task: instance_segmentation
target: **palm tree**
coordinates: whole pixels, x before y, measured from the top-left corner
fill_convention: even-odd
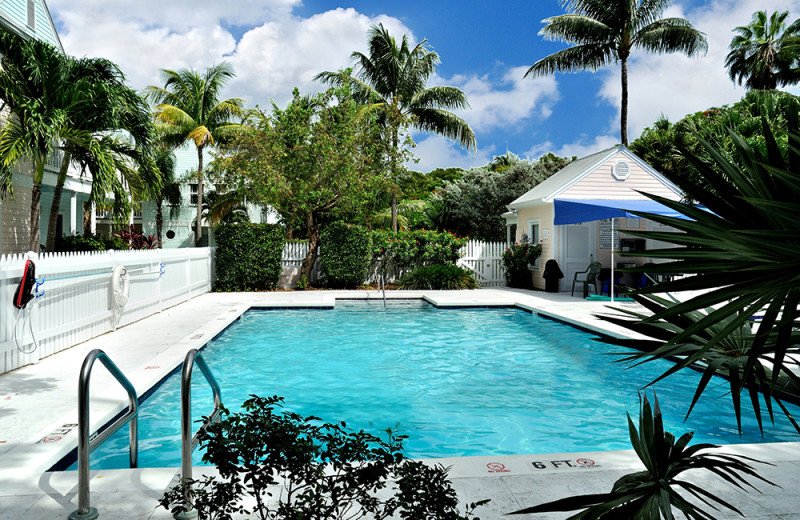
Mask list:
[[[787,27],[786,22],[789,12],[774,12],[768,16],[766,11],[756,11],[749,25],[736,27],[733,32],[739,33],[731,40],[730,51],[725,60],[725,65],[728,69],[731,80],[741,85],[744,81],[747,88],[757,90],[769,90],[781,86],[794,84],[800,81],[800,73],[798,73],[798,61],[800,57],[800,18]]]
[[[377,114],[386,130],[391,168],[391,178],[394,185],[392,196],[392,230],[397,232],[397,193],[396,182],[399,177],[402,157],[400,135],[402,130],[409,127],[420,131],[436,133],[452,140],[464,148],[476,150],[476,142],[474,133],[466,122],[448,110],[469,108],[465,93],[456,87],[441,86],[427,87],[427,82],[440,61],[438,54],[430,49],[425,39],[411,48],[407,35],[403,35],[400,45],[381,24],[371,26],[368,36],[368,54],[353,51],[351,58],[356,62],[357,74],[355,78],[347,71],[320,73],[314,78],[335,85],[350,85],[354,96],[360,102],[365,103],[365,113]]]
[[[143,99],[133,90],[124,84],[124,76],[117,66],[108,60],[84,58],[74,61],[69,75],[76,79],[86,79],[90,103],[82,105],[79,113],[70,115],[73,131],[80,132],[81,138],[74,138],[63,143],[62,148],[64,152],[50,211],[46,245],[48,251],[54,251],[57,220],[61,197],[69,166],[72,161],[91,173],[93,186],[92,194],[103,201],[109,191],[115,195],[115,217],[128,217],[130,210],[129,195],[139,196],[146,186],[157,190],[160,180],[156,171],[145,166],[141,151],[149,146],[153,131],[149,110]],[[112,133],[123,129],[133,142]],[[139,163],[142,167],[136,168],[134,163]]]
[[[191,69],[182,69],[178,71],[162,70],[162,74],[165,84],[163,88],[152,86],[147,88],[148,95],[156,105],[154,110],[157,127],[161,130],[165,143],[177,146],[191,139],[196,146],[198,157],[198,189],[197,212],[195,226],[195,243],[199,247],[202,235],[203,161],[203,150],[240,132],[245,126],[232,120],[245,118],[244,100],[237,98],[231,98],[220,101],[220,93],[226,82],[236,74],[229,63],[223,62],[206,69],[202,75]]]
[[[578,70],[596,70],[613,62],[619,62],[621,66],[621,143],[627,147],[628,79],[628,60],[633,49],[638,48],[654,53],[682,52],[690,57],[707,51],[707,44],[704,34],[696,30],[687,20],[680,18],[659,18],[673,0],[561,0],[562,7],[568,9],[570,13],[542,20],[546,24],[539,34],[550,40],[561,40],[575,45],[557,52],[538,61],[526,72],[525,77],[535,77],[561,72],[572,72]]]
[[[155,151],[153,159],[155,166],[159,172],[162,180],[161,188],[151,195],[156,204],[156,232],[158,247],[162,248],[163,232],[163,208],[164,204],[170,206],[170,217],[173,218],[177,216],[182,200],[182,196],[179,182],[175,177],[175,157],[172,148],[162,146]]]
[[[82,79],[71,78],[69,72],[71,65],[70,58],[63,54],[47,43],[32,39],[25,39],[6,31],[0,31],[0,52],[2,56],[0,76],[0,96],[14,117],[10,117],[0,132],[0,192],[13,196],[12,174],[13,168],[25,159],[31,158],[33,165],[33,176],[30,217],[29,250],[39,251],[39,208],[45,164],[56,143],[62,139],[80,137],[72,130],[70,116],[88,107],[87,82]]]

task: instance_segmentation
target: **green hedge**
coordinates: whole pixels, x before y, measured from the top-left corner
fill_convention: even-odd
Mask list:
[[[335,288],[357,288],[366,281],[371,263],[372,241],[369,231],[362,227],[351,225],[341,222],[335,222],[327,225],[320,233],[320,251],[322,267],[327,277],[328,285]]]
[[[217,244],[215,260],[216,270],[216,291],[227,291],[270,290],[275,288],[279,280],[282,269],[282,259],[285,240],[285,231],[283,227],[273,224],[234,223],[221,225],[215,228],[215,237]]]
[[[373,231],[373,255],[383,254],[385,262],[393,264],[400,269],[405,269],[427,265],[455,265],[460,255],[459,251],[469,240],[465,237],[459,237],[449,232],[440,232],[428,230],[418,230],[394,233],[382,230]]]
[[[55,251],[66,252],[93,251],[116,250],[126,250],[130,248],[128,244],[122,239],[116,236],[110,237],[99,235],[92,235],[88,236],[76,235],[72,236],[68,235],[56,240]]]
[[[398,287],[402,289],[455,289],[459,290],[464,289],[474,289],[478,288],[478,284],[475,280],[471,272],[455,265],[443,264],[435,264],[433,265],[418,267],[401,279],[398,283]]]

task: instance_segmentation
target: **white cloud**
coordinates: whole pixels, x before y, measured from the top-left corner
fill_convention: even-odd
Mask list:
[[[550,116],[553,104],[559,99],[555,78],[551,76],[532,79],[523,79],[527,66],[508,68],[500,81],[491,81],[488,76],[466,76],[458,75],[446,80],[435,77],[431,84],[449,84],[460,88],[466,93],[471,109],[458,112],[470,125],[476,131],[487,131],[499,128],[512,128],[522,122],[535,116],[543,120]]]
[[[293,86],[297,86],[304,92],[323,90],[324,85],[312,81],[313,77],[323,70],[336,70],[351,64],[350,53],[355,50],[366,51],[366,34],[371,24],[382,23],[394,34],[407,34],[413,42],[412,32],[395,18],[384,16],[369,17],[351,9],[335,9],[304,18],[293,16],[291,10],[299,0],[272,0],[265,2],[191,2],[184,0],[161,2],[146,0],[128,5],[98,0],[51,0],[50,7],[60,25],[60,35],[66,51],[73,55],[103,56],[117,63],[135,88],[161,84],[159,69],[194,68],[200,70],[223,60],[231,61],[238,77],[231,81],[224,95],[244,98],[249,105],[267,105],[271,97],[281,106],[289,100]],[[237,42],[229,26],[243,24],[249,27]]]
[[[598,152],[616,145],[620,142],[618,136],[614,135],[602,135],[591,137],[582,134],[575,142],[565,144],[557,149],[551,141],[538,144],[534,146],[523,155],[537,160],[542,155],[551,152],[558,156],[567,157],[571,157],[575,156],[579,158]]]
[[[439,136],[432,135],[417,139],[417,145],[413,152],[415,157],[420,161],[416,163],[410,162],[405,165],[410,169],[425,172],[438,168],[458,167],[466,170],[489,163],[492,159],[494,150],[490,148],[478,148],[476,155],[471,151],[466,151],[443,138]]]
[[[734,103],[740,99],[746,91],[730,80],[724,64],[734,27],[748,24],[754,11],[766,9],[762,0],[717,0],[695,9],[685,9],[678,5],[673,6],[665,12],[664,16],[676,16],[688,19],[694,27],[705,33],[708,41],[708,53],[703,57],[690,58],[680,54],[655,55],[635,50],[629,63],[629,141],[635,139],[645,127],[651,125],[663,112],[673,123],[686,115],[711,107]],[[603,70],[603,85],[598,95],[606,102],[619,108],[621,99],[620,74],[618,65]],[[796,14],[800,11],[800,0],[772,0],[767,10],[789,10]],[[619,124],[617,117],[610,131],[618,132]]]

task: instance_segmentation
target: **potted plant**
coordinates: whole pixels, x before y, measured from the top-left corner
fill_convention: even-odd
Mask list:
[[[509,287],[528,289],[532,289],[532,279],[530,266],[541,256],[542,250],[542,244],[532,244],[524,240],[522,243],[517,243],[507,248],[502,255],[502,260],[506,282]]]

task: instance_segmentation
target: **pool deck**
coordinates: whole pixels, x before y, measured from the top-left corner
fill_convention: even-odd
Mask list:
[[[64,518],[77,509],[77,473],[46,471],[77,445],[77,379],[84,358],[92,349],[103,349],[142,394],[178,366],[189,349],[202,347],[250,307],[332,306],[337,298],[381,298],[377,291],[311,291],[262,293],[210,293],[91,340],[0,377],[0,520],[31,520]],[[491,502],[474,513],[483,520],[502,519],[506,513],[549,500],[579,494],[608,492],[616,478],[642,468],[632,450],[606,452],[453,458],[435,461],[451,467],[450,476],[463,504],[490,497]],[[756,483],[760,492],[744,493],[716,478],[699,475],[686,475],[691,480],[735,505],[750,519],[800,519],[800,442],[787,443],[726,446],[724,450],[770,462],[773,466],[756,465],[758,473],[782,487]],[[609,312],[608,302],[586,301],[565,293],[555,294],[500,288],[469,291],[389,291],[387,299],[425,298],[439,306],[486,306],[515,305],[610,335],[625,335],[625,331],[598,320],[592,313]],[[177,468],[92,471],[91,502],[103,518],[170,519],[171,515],[156,503],[176,476]],[[99,363],[95,363],[91,384],[91,421],[93,430],[107,422],[127,404],[126,394]],[[515,517],[545,520],[567,518],[567,512]],[[724,510],[714,515],[719,520],[742,518],[733,512]],[[621,307],[636,307],[630,303],[616,303]]]

